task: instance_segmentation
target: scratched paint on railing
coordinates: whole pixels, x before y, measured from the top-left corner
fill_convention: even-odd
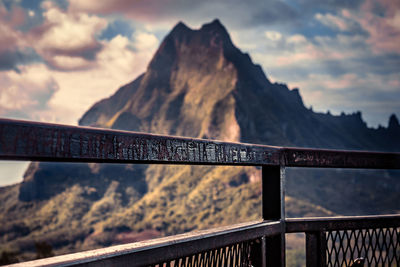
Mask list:
[[[286,166],[301,167],[323,167],[346,168],[394,168],[392,169],[400,168],[400,154],[398,153],[375,152],[353,151],[327,150],[295,148],[286,148],[281,152],[284,156],[284,161]]]
[[[52,124],[0,119],[0,159],[7,160],[72,161],[101,162],[161,163],[254,165],[268,165],[292,167],[319,167],[342,168],[369,168],[400,169],[400,153],[354,151],[289,148],[250,144],[222,142],[220,141],[157,135],[141,133],[83,127],[78,127]]]
[[[342,156],[344,155],[336,155],[333,153],[320,153],[317,151],[298,151],[292,153],[293,162],[296,163],[300,164],[304,162],[315,162],[322,165],[331,165],[340,164],[344,165],[345,163],[345,157]]]
[[[272,163],[279,164],[279,156],[274,153],[276,149],[232,143],[224,143],[208,140],[197,140],[186,138],[179,138],[133,133],[125,133],[121,132],[117,134],[102,130],[65,128],[33,127],[0,125],[0,153],[11,155],[32,155],[38,157],[47,157],[81,159],[92,159],[118,161],[184,162],[203,163],[243,163],[261,163],[265,164]]]

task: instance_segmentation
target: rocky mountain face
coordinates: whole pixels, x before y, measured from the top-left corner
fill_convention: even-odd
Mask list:
[[[249,56],[234,46],[227,31],[219,21],[215,20],[195,31],[180,23],[166,36],[145,72],[130,83],[122,87],[112,96],[93,105],[79,121],[80,125],[184,136],[273,145],[393,151],[400,151],[400,125],[395,115],[391,117],[387,128],[372,129],[367,127],[359,112],[349,115],[334,116],[330,114],[316,113],[304,106],[298,89],[289,90],[287,85],[270,82],[259,65],[254,64]],[[126,242],[220,225],[252,220],[260,217],[260,170],[254,167],[164,166],[132,165],[31,163],[21,184],[0,189],[0,249],[26,251],[24,257],[29,258],[34,245],[31,240],[48,241],[58,254]],[[289,216],[346,214],[350,207],[362,213],[382,213],[394,211],[399,201],[400,181],[396,172],[346,172],[339,170],[329,172],[288,170],[287,210]],[[357,196],[358,202],[350,201]],[[342,191],[339,199],[337,189]]]
[[[221,23],[217,20],[197,30],[190,29],[182,23],[178,24],[164,40],[150,63],[146,72],[131,83],[122,87],[111,97],[95,104],[79,121],[79,125],[85,125],[156,133],[257,143],[280,145],[352,149],[389,150],[399,150],[400,142],[395,140],[393,144],[387,144],[388,137],[399,132],[398,120],[393,114],[389,128],[368,129],[359,112],[349,115],[333,116],[329,114],[316,113],[304,106],[298,89],[289,90],[286,85],[270,82],[259,65],[253,63],[248,54],[243,53],[233,45],[228,33]]]

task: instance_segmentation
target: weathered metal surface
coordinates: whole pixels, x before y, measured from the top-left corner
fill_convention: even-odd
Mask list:
[[[325,233],[323,232],[307,232],[306,235],[306,266],[309,267],[325,267],[326,265],[326,240]]]
[[[284,191],[283,184],[285,173],[284,167],[280,166],[262,166],[262,216],[264,220],[282,220],[282,232],[278,235],[266,238],[266,266],[285,266],[285,255],[284,214]]]
[[[276,147],[272,146],[222,142],[218,141],[148,134],[132,132],[60,125],[34,122],[0,119],[0,160],[15,160],[81,162],[138,163],[189,164],[218,165],[268,165],[294,167],[322,167],[345,168],[367,168],[400,169],[400,153],[366,152]]]
[[[87,127],[78,127],[20,121],[6,120],[2,119],[0,123],[0,159],[17,160],[63,161],[110,162],[143,163],[214,164],[253,165],[269,164],[280,165],[278,149],[274,147],[221,142],[212,140],[206,140],[156,135],[132,132],[91,128]]]
[[[149,267],[172,267],[209,267],[213,266],[228,267],[245,267],[252,266],[258,267],[262,266],[259,262],[260,258],[260,250],[253,245],[259,241],[258,240],[251,240],[237,243],[214,249],[208,250],[193,254],[180,258],[172,259],[174,260],[165,261],[150,265]]]
[[[281,195],[282,190],[281,189],[281,171],[279,166],[263,166],[262,169],[262,216],[264,220],[280,220],[283,215],[281,212],[283,203]]]
[[[286,233],[303,232],[328,231],[333,230],[342,230],[365,229],[381,228],[390,227],[400,227],[400,215],[381,215],[377,216],[355,216],[333,217],[310,218],[300,219],[286,219]]]
[[[289,167],[318,167],[341,168],[354,168],[377,169],[400,169],[400,153],[375,152],[359,151],[328,150],[322,149],[289,148],[284,148],[281,152],[284,158],[282,161]]]
[[[22,266],[52,266],[146,266],[176,259],[202,252],[258,238],[264,236],[278,235],[281,229],[280,222],[252,222],[237,225],[184,234],[134,243],[109,247],[107,248],[70,254],[12,265],[13,267]]]
[[[267,256],[266,252],[267,248],[266,243],[266,237],[263,236],[261,239],[261,267],[267,267],[267,259],[266,261]]]

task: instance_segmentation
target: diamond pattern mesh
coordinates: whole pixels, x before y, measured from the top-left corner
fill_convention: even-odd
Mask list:
[[[251,263],[251,248],[253,244],[253,241],[247,241],[216,249],[202,252],[197,254],[190,255],[182,258],[176,259],[161,263],[153,265],[155,267],[194,267],[207,266],[218,267],[227,266],[231,267],[235,266],[246,267],[254,264]]]
[[[380,228],[376,229],[349,230],[339,231],[326,231],[327,253],[327,267],[345,267],[349,266],[352,260],[361,257],[365,258],[365,262],[364,266],[400,266],[400,228]]]

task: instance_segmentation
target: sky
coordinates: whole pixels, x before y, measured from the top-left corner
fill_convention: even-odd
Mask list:
[[[243,51],[249,53],[255,63],[260,64],[271,81],[285,83],[292,89],[299,88],[306,106],[321,112],[329,111],[333,114],[360,112],[369,127],[387,126],[389,116],[393,113],[400,117],[400,1],[394,0],[229,0],[205,0],[201,1],[185,0],[108,0],[60,0],[54,1],[0,0],[0,117],[76,125],[79,118],[96,102],[111,95],[121,86],[131,81],[144,71],[160,43],[173,26],[180,21],[193,28],[199,28],[203,24],[218,18],[230,33],[234,43]],[[10,184],[20,180],[28,163],[2,162],[0,166],[0,185]]]

